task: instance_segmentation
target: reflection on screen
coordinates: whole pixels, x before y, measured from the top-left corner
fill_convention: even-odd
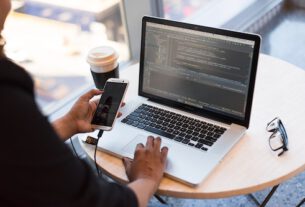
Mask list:
[[[104,89],[104,93],[102,95],[96,111],[94,115],[93,119],[91,123],[95,125],[106,126],[107,126],[111,127],[115,119],[118,110],[120,106],[121,100],[124,94],[127,84],[123,83],[107,82],[107,83]]]
[[[254,46],[254,41],[237,38],[216,34],[153,23],[147,23],[146,27],[145,42],[143,92],[203,109],[228,115],[236,118],[243,119],[245,115],[250,76]]]

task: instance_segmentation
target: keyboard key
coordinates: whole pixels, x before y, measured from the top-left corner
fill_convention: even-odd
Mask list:
[[[137,127],[141,129],[143,129],[147,126],[143,124],[139,124]]]
[[[173,132],[174,135],[178,135],[179,133],[180,132],[176,130],[174,131]]]
[[[169,128],[173,128],[175,126],[173,124],[169,124],[168,126]]]
[[[191,141],[189,139],[185,139],[181,141],[183,142],[181,143],[187,144]]]
[[[165,122],[164,121],[163,126],[167,127],[169,124]]]
[[[187,124],[183,124],[182,127],[186,128],[190,125]]]
[[[202,147],[201,150],[206,151],[209,149],[205,147]]]
[[[189,146],[194,146],[194,144],[192,143],[188,143]]]
[[[139,123],[135,121],[135,123],[134,121],[131,125],[135,127],[137,127]]]
[[[159,119],[160,116],[158,115],[154,115],[153,118],[158,119]]]
[[[205,134],[205,135],[209,132],[207,130],[203,130],[202,129],[201,134]]]
[[[192,135],[194,136],[198,136],[200,134],[197,132],[193,132]]]
[[[170,139],[173,139],[175,136],[171,134],[158,129],[153,128],[149,126],[146,126],[144,129],[149,132],[151,132],[157,134],[161,136],[166,137]]]
[[[221,135],[225,132],[224,130],[216,129],[214,132]]]
[[[200,128],[198,128],[198,127],[194,129],[194,131],[198,132],[202,129]]]
[[[201,148],[203,145],[204,144],[198,143],[194,146],[197,148]]]
[[[198,137],[203,138],[205,138],[207,136],[201,133],[198,135]]]
[[[204,144],[206,145],[211,146],[214,145],[212,144],[214,143],[206,140],[203,140],[203,142],[199,142]],[[200,139],[200,140],[198,142],[202,140]]]
[[[145,122],[141,122],[145,125],[148,125],[152,123],[148,121],[143,121]]]
[[[191,140],[196,141],[200,140],[199,139],[198,137],[192,137]]]
[[[190,139],[192,138],[192,135],[188,134],[185,136],[185,138]]]
[[[182,132],[186,132],[188,130],[185,128],[181,128],[180,131]]]
[[[167,118],[163,121],[166,122],[170,122],[171,119]]]
[[[156,127],[156,124],[152,123],[148,126],[155,127]]]
[[[137,120],[138,118],[138,117],[130,115],[127,117],[129,120]]]
[[[202,144],[209,145],[207,146],[212,146],[213,144],[213,142],[208,141],[204,139],[199,139],[198,142]]]
[[[178,122],[175,120],[170,121],[171,124],[176,124]]]
[[[173,139],[176,140],[174,141],[180,142],[184,139],[181,137],[177,137]]]
[[[187,130],[186,133],[188,134],[192,134],[194,132],[191,130]]]
[[[166,131],[168,128],[164,126],[160,128],[162,129],[160,130]]]
[[[133,124],[133,121],[132,120],[129,120],[125,123],[129,125]]]
[[[125,118],[120,122],[125,123],[129,120],[126,118]]]
[[[205,138],[205,139],[209,141],[214,142],[218,140],[212,137],[208,136]]]
[[[198,123],[194,126],[201,128],[202,124],[200,123]]]
[[[216,133],[212,136],[216,139],[218,139],[221,135],[220,134],[216,134]]]

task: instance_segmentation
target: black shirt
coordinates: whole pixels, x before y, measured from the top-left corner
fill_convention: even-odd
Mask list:
[[[112,207],[137,206],[137,200],[133,191],[126,187],[117,184],[99,180],[86,163],[78,159],[72,154],[70,150],[60,139],[48,121],[46,117],[43,116],[34,100],[33,82],[30,76],[21,68],[7,59],[3,58],[0,61],[0,131],[1,135],[0,150],[0,206],[52,206],[56,207],[65,206],[89,206],[87,207],[103,206]]]

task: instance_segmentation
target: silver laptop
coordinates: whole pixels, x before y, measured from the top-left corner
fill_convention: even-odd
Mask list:
[[[241,139],[249,124],[259,51],[260,36],[225,30],[148,17],[143,17],[142,32],[139,82],[139,96],[134,100],[127,103],[123,110],[123,117],[117,120],[113,130],[104,134],[98,146],[102,150],[109,152],[119,157],[127,156],[132,158],[137,144],[141,143],[145,144],[149,135],[162,137],[162,146],[169,146],[168,161],[165,172],[167,176],[193,186],[200,184],[211,172],[237,142]]]

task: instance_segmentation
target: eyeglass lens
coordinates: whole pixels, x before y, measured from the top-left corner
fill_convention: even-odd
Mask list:
[[[275,118],[267,124],[266,130],[272,133],[269,138],[269,142],[270,148],[274,151],[276,151],[282,149],[282,151],[277,155],[279,156],[283,154],[283,153],[289,149],[287,147],[288,143],[288,139],[286,131],[284,126],[281,120],[277,117]]]

